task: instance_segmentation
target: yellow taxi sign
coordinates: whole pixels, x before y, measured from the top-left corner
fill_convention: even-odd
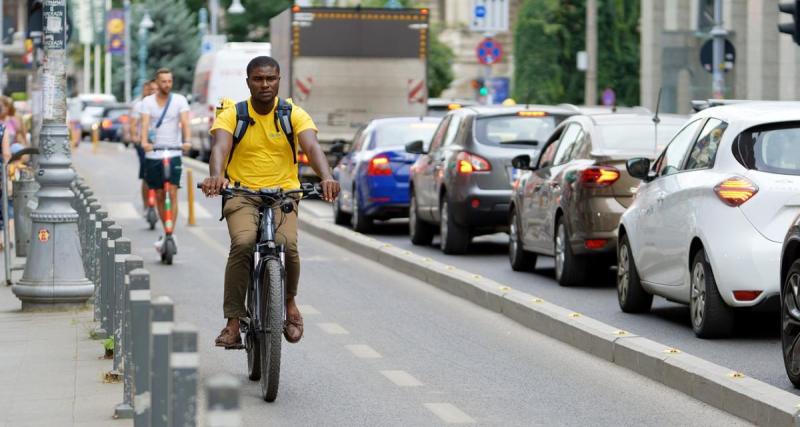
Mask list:
[[[542,111],[522,111],[518,112],[518,115],[522,117],[543,117],[547,115],[547,113]]]
[[[448,110],[456,110],[462,108],[462,105],[458,103],[451,103],[449,104],[448,105]]]

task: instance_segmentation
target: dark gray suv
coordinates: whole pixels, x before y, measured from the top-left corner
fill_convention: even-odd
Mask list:
[[[441,122],[428,146],[422,141],[415,141],[405,146],[408,152],[421,155],[410,170],[410,237],[413,244],[429,245],[437,229],[441,236],[441,249],[448,254],[466,253],[471,237],[507,230],[512,184],[521,172],[511,166],[511,159],[520,154],[529,154],[543,144],[558,124],[567,117],[577,113],[575,108],[534,105],[508,107],[471,107],[451,111]]]

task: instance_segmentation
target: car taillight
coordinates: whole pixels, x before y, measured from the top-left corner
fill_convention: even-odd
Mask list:
[[[733,291],[734,297],[737,301],[752,301],[756,299],[763,292],[759,290],[740,290],[738,291]]]
[[[102,125],[101,125],[103,129],[107,129],[111,128],[112,124],[112,121],[109,119],[105,119],[102,121]]]
[[[491,170],[491,166],[488,160],[474,154],[466,152],[460,152],[456,157],[458,173],[467,175],[476,172],[487,172]]]
[[[743,204],[753,197],[759,190],[757,186],[751,181],[742,177],[732,177],[720,183],[713,189],[722,202],[732,207],[737,207]]]
[[[384,155],[378,155],[370,160],[367,172],[367,175],[372,176],[388,176],[392,174],[389,158]]]
[[[126,115],[121,115],[119,118],[120,123],[127,124],[129,120],[129,117]]]
[[[304,153],[298,153],[297,156],[298,163],[305,165],[309,164],[309,160],[308,156]]]
[[[596,167],[591,167],[580,172],[580,182],[585,187],[606,187],[612,184],[618,180],[620,176],[620,172],[616,168],[609,166],[594,166]]]

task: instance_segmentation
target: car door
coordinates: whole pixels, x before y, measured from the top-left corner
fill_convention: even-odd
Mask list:
[[[658,214],[662,219],[659,245],[662,253],[663,265],[657,272],[659,279],[664,285],[677,286],[686,284],[684,279],[689,263],[687,252],[693,237],[692,217],[697,214],[696,208],[703,205],[704,200],[718,180],[710,176],[709,170],[714,162],[719,142],[728,125],[723,121],[710,117],[704,124],[686,157],[679,173],[673,174],[663,180],[663,199]]]
[[[521,196],[520,201],[520,207],[521,235],[523,240],[523,244],[528,248],[533,248],[537,245],[534,231],[534,227],[538,227],[537,208],[537,204],[534,200],[540,189],[543,182],[542,176],[536,172],[543,168],[549,168],[553,161],[562,134],[565,127],[561,127],[555,130],[553,134],[544,145],[541,154],[532,162],[533,170],[525,172],[521,178],[519,192]]]
[[[665,247],[669,245],[668,241],[681,238],[678,236],[671,236],[670,233],[683,234],[682,230],[666,226],[667,217],[664,208],[665,201],[669,194],[677,191],[676,175],[681,171],[688,152],[696,138],[699,129],[704,120],[696,120],[683,128],[670,142],[654,166],[653,171],[656,176],[653,181],[640,187],[640,191],[637,195],[637,201],[640,211],[638,226],[635,230],[637,240],[641,241],[639,256],[635,258],[638,272],[642,280],[659,285],[664,285],[668,284],[666,271],[668,267],[665,254]]]
[[[440,149],[449,125],[451,116],[448,116],[441,122],[424,154],[421,154],[414,166],[413,180],[415,196],[415,200],[417,204],[418,213],[422,219],[429,221],[434,220],[433,213],[433,205],[438,203],[438,196],[435,192],[435,182],[434,177],[436,164],[433,159],[440,154]]]
[[[339,172],[342,202],[342,206],[346,208],[347,211],[352,212],[353,200],[353,192],[355,181],[353,174],[356,166],[356,156],[359,151],[366,133],[366,128],[360,128],[357,132],[353,139],[353,143],[347,154],[343,157],[338,166]]]
[[[434,168],[434,187],[432,191],[434,198],[432,210],[437,221],[439,220],[441,214],[439,211],[441,204],[439,197],[440,191],[443,185],[447,189],[449,185],[453,191],[452,187],[455,183],[454,179],[456,174],[454,169],[456,164],[455,158],[462,149],[461,145],[456,144],[456,138],[459,132],[459,129],[465,118],[461,115],[452,115],[448,124],[444,138],[438,148],[438,152],[433,159],[436,164]]]

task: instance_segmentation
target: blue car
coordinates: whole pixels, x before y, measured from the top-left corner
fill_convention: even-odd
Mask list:
[[[335,223],[341,225],[351,224],[356,231],[367,232],[371,229],[374,221],[408,216],[409,200],[409,169],[416,160],[418,155],[406,153],[404,144],[420,140],[427,144],[431,139],[441,118],[425,117],[379,118],[372,121],[356,133],[351,148],[334,169],[334,177],[341,183],[342,192],[333,205]]]

